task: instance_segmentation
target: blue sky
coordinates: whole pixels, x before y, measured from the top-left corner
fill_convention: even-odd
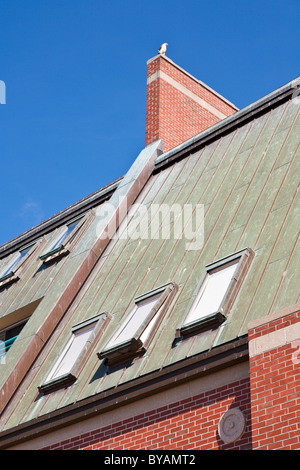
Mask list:
[[[0,105],[1,172],[0,245],[119,177],[125,173],[144,146],[145,135],[146,79],[146,61],[156,55],[161,43],[168,42],[168,57],[190,73],[217,91],[241,109],[300,75],[299,67],[300,49],[300,0],[212,0],[208,1],[192,0],[0,0],[0,79],[6,84],[6,105]]]

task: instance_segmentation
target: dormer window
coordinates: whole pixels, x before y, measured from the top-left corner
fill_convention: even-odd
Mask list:
[[[156,331],[158,325],[167,311],[170,303],[177,290],[177,285],[174,283],[169,283],[143,295],[136,297],[134,302],[127,311],[123,320],[120,326],[111,337],[103,351],[97,354],[100,359],[105,358],[109,364],[125,360],[134,356],[144,354],[150,342]]]
[[[195,333],[206,328],[213,327],[224,322],[228,315],[252,260],[254,255],[252,250],[246,249],[210,264],[206,266],[206,270],[192,298],[192,300],[188,308],[182,325],[177,331],[177,336],[184,336]]]

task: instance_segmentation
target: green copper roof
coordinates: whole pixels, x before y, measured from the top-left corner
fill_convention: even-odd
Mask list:
[[[300,124],[298,99],[277,99],[292,88],[290,84],[229,118],[157,159],[157,168],[140,192],[127,217],[95,265],[86,281],[30,370],[24,383],[13,399],[1,423],[1,430],[23,423],[73,403],[114,388],[245,335],[250,321],[272,313],[299,301],[299,167],[300,163],[299,146]],[[245,248],[253,249],[255,256],[227,319],[222,325],[176,341],[176,331],[207,265]],[[135,298],[168,282],[176,283],[179,289],[145,354],[135,359],[130,366],[109,368],[97,356]],[[38,389],[67,341],[72,326],[101,312],[109,312],[112,318],[105,333],[87,359],[76,383],[46,396],[38,395]],[[47,294],[54,279],[63,289],[98,227],[94,223],[80,241],[73,253],[55,266],[38,268],[37,261],[27,271],[25,280],[15,285],[13,299],[8,291],[1,294],[1,309],[2,315],[43,296],[38,309],[46,313],[48,303]],[[149,213],[164,207],[202,206],[204,210],[204,240],[198,248],[193,249],[184,237],[164,239],[160,236],[145,236],[150,222]],[[33,328],[37,328],[40,318],[34,314],[30,320]],[[174,213],[170,219],[175,228],[180,222]],[[134,228],[140,230],[140,237],[128,236],[137,233]],[[99,208],[98,217],[103,213]],[[181,159],[176,157],[181,151]]]

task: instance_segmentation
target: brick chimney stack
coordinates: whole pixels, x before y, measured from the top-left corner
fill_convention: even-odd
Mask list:
[[[146,115],[146,146],[161,138],[164,142],[164,151],[167,151],[235,112],[239,110],[234,105],[203,83],[196,79],[165,56],[158,55],[147,62],[147,92]]]

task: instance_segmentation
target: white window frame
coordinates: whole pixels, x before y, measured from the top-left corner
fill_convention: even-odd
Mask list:
[[[100,359],[105,359],[108,365],[112,365],[121,361],[132,359],[132,357],[143,355],[149,346],[156,332],[158,327],[166,313],[171,302],[179,287],[173,281],[135,298],[134,303],[130,305],[122,319],[121,324],[118,329],[113,332],[103,350],[97,354]],[[131,333],[126,332],[127,338],[123,341],[117,342],[116,340],[120,332],[124,331],[134,316],[138,314],[138,306],[154,297],[158,298],[152,306],[139,326],[131,331]]]
[[[59,388],[73,384],[77,380],[82,367],[88,355],[95,343],[104,332],[111,318],[111,317],[106,311],[87,320],[77,324],[72,327],[71,334],[50,371],[47,375],[43,384],[38,387],[41,394],[45,394],[53,391]],[[55,373],[67,356],[70,347],[78,334],[82,333],[91,330],[91,331],[85,342],[81,346],[80,350],[74,353],[72,358],[69,358],[70,366],[64,373],[57,375]]]
[[[185,313],[181,324],[177,330],[177,337],[195,334],[205,329],[217,327],[227,319],[235,299],[240,289],[255,253],[251,249],[247,248],[228,256],[206,265],[205,272],[195,290]],[[235,269],[218,305],[214,311],[207,314],[198,314],[200,315],[192,320],[193,314],[197,308],[202,295],[205,295],[205,291],[209,276],[221,271],[225,268],[233,265],[237,265]]]

